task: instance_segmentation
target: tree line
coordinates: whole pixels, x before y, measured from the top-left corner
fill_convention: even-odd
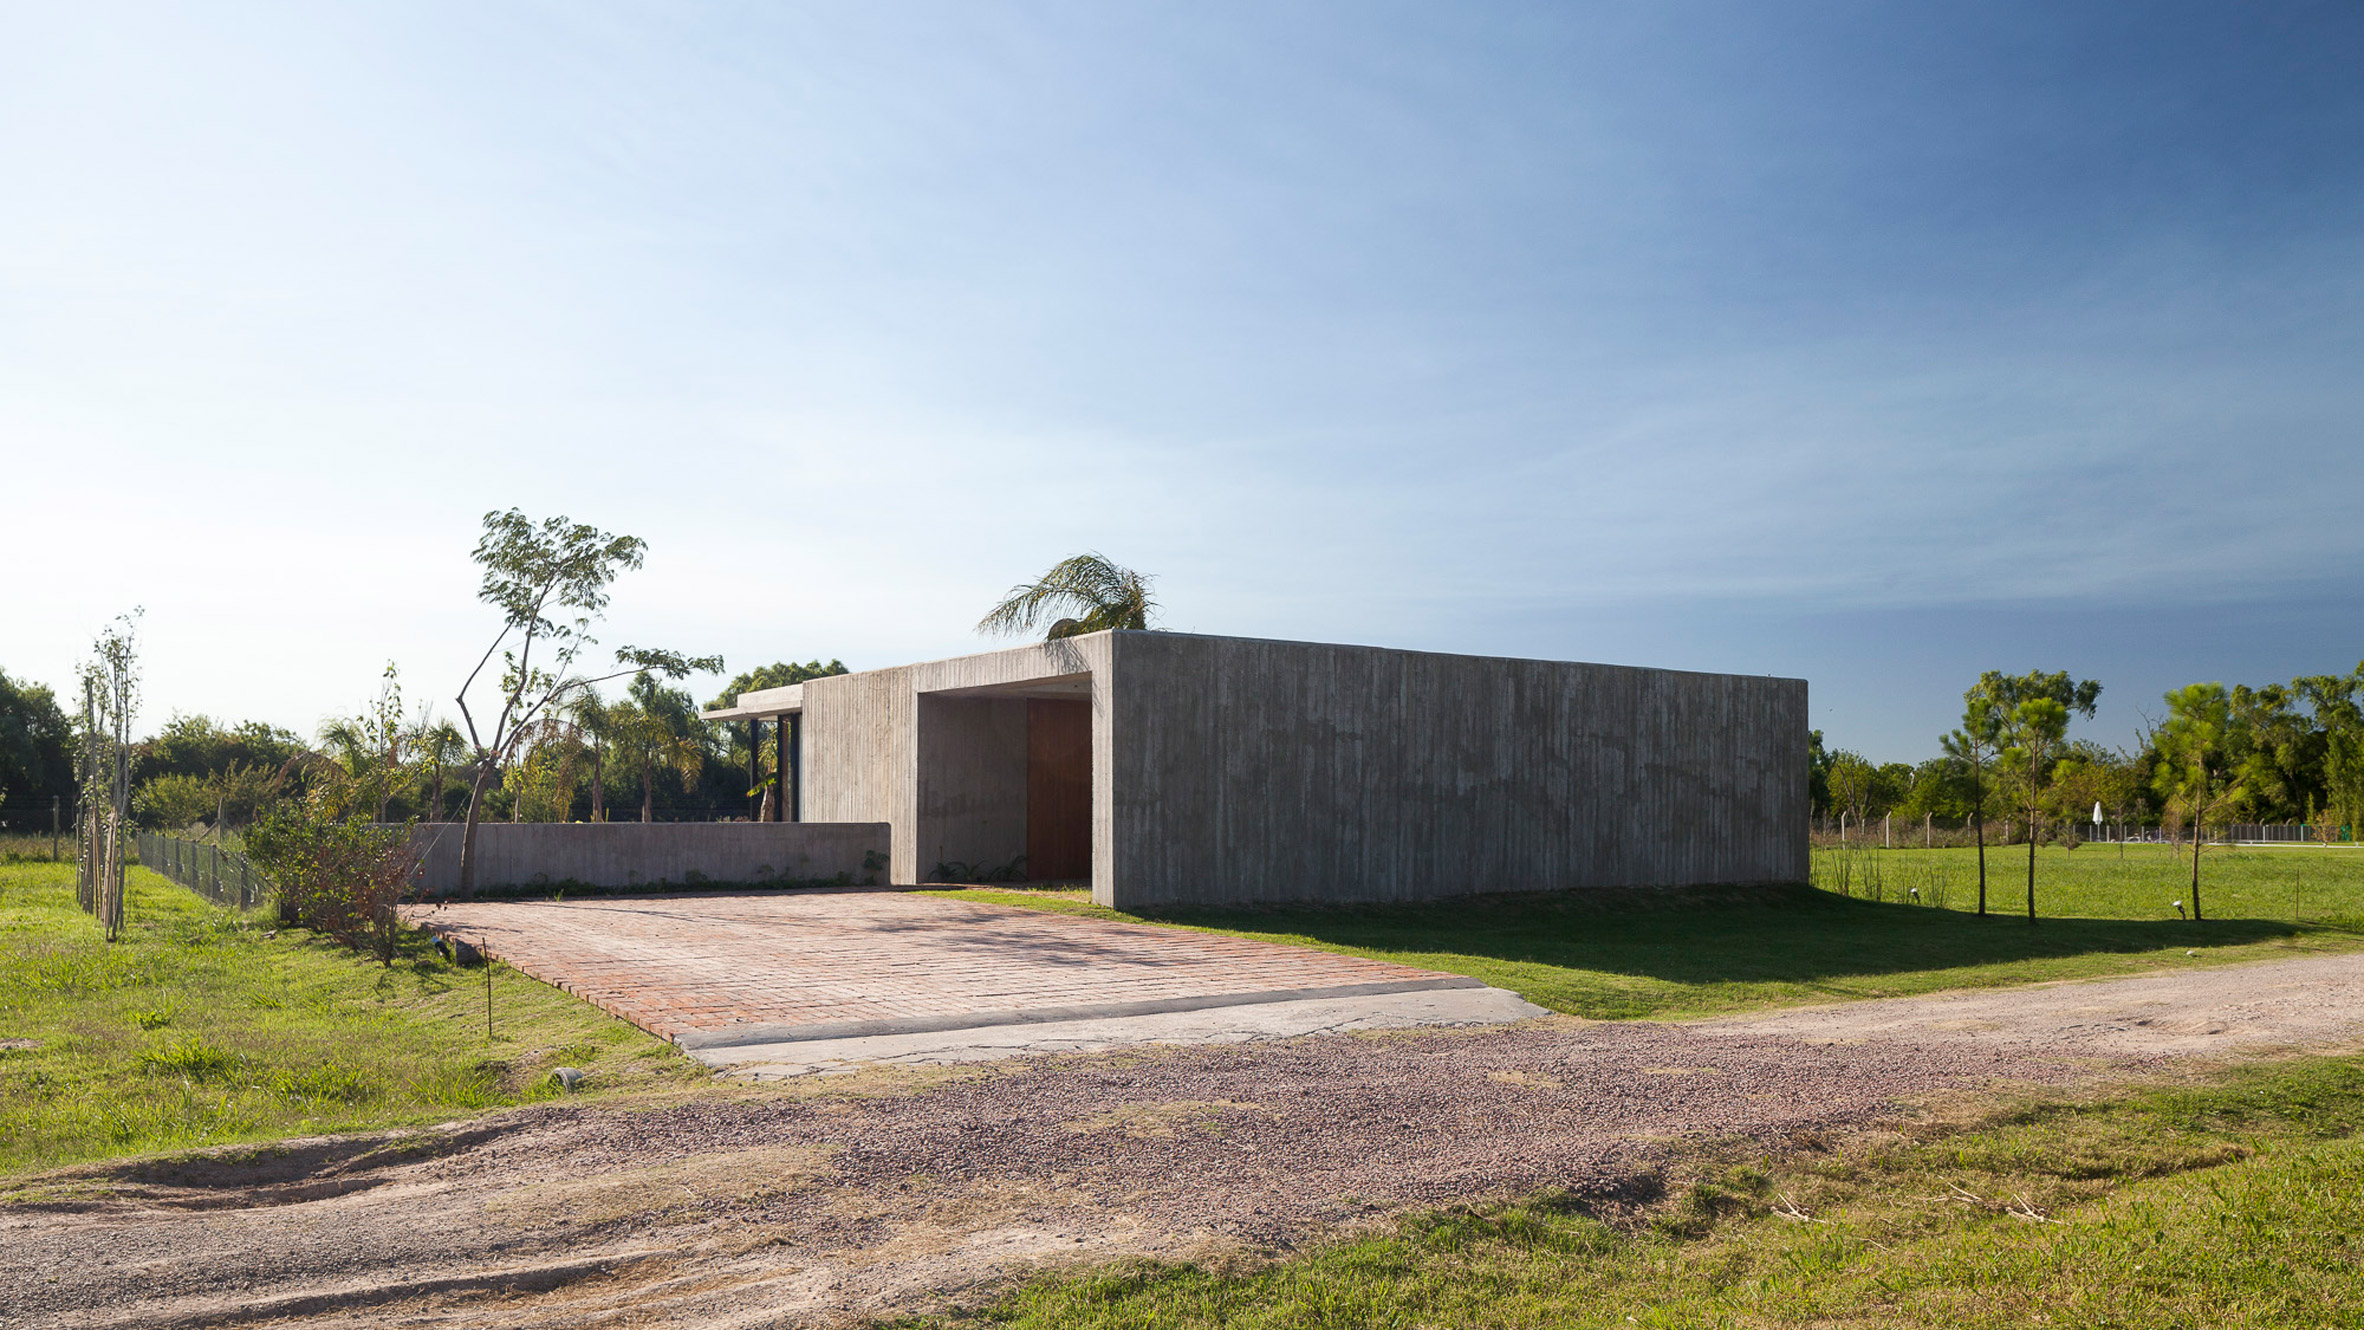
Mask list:
[[[399,701],[399,676],[390,665],[379,700],[360,714],[328,720],[311,738],[262,721],[227,722],[207,715],[175,715],[131,748],[132,806],[139,825],[164,831],[241,831],[272,805],[333,787],[340,800],[382,821],[457,821],[478,767],[456,727],[426,711],[406,720],[386,704]],[[749,810],[749,757],[743,728],[701,721],[698,711],[728,705],[738,694],[848,672],[840,661],[781,662],[740,673],[702,709],[689,693],[652,675],[630,675],[613,698],[588,690],[520,737],[511,761],[501,764],[486,793],[486,816],[503,821],[595,821],[727,816]],[[49,688],[17,683],[0,676],[0,809],[46,813],[55,797],[70,817],[76,801],[71,728]]]
[[[2236,796],[2209,795],[2209,820],[2304,824],[2351,830],[2364,820],[2364,662],[2349,674],[2304,676],[2283,685],[2194,684],[2165,695],[2162,714],[2148,721],[2129,748],[2112,748],[2086,738],[2061,738],[2033,777],[2016,767],[1993,770],[1985,811],[1996,814],[2035,795],[2033,818],[2013,819],[2012,838],[2067,836],[2099,803],[2108,821],[2176,829],[2190,824],[2189,757],[2179,757],[2196,731],[2207,732],[2208,765]],[[1884,817],[1916,822],[1926,817],[1966,827],[1980,810],[1975,769],[1941,737],[1938,754],[1917,763],[1873,763],[1856,752],[1828,747],[1820,730],[1810,734],[1810,793],[1814,815],[1860,826]],[[1987,704],[2034,679],[2064,681],[2066,674],[2009,676],[1990,670],[1965,695],[1965,735],[1989,726]],[[2086,716],[2072,696],[2063,705]]]
[[[2214,828],[2239,821],[2311,823],[2324,841],[2353,840],[2364,810],[2364,662],[2349,674],[2308,676],[2260,687],[2197,682],[2164,694],[2164,715],[2148,720],[2133,749],[2121,751],[2066,736],[2072,716],[2092,718],[2102,685],[2061,672],[2012,675],[1987,670],[1965,693],[1961,724],[1939,738],[1940,754],[1919,764],[1874,764],[1851,751],[1827,749],[1818,730],[1810,736],[1810,783],[1815,812],[1863,827],[1877,817],[1947,818],[1967,823],[1978,850],[1978,910],[1987,913],[1989,825],[1998,814],[2005,818],[2004,841],[2023,840],[2027,850],[2027,915],[2036,918],[2036,846],[2049,839],[2075,846],[2078,827],[2090,808],[2111,821],[2166,827],[2191,848],[2189,918],[2202,919],[2200,858]]]
[[[222,832],[249,828],[278,809],[304,808],[314,820],[419,821],[599,821],[622,817],[655,820],[660,808],[706,818],[749,809],[751,800],[775,797],[767,777],[750,791],[748,773],[770,755],[749,753],[742,730],[701,720],[699,706],[678,680],[722,668],[722,659],[626,645],[615,653],[615,668],[595,673],[578,668],[615,576],[640,564],[643,542],[558,518],[534,522],[515,509],[487,514],[474,557],[484,575],[478,597],[501,612],[501,629],[455,696],[456,721],[431,706],[409,711],[396,665],[385,666],[375,698],[355,714],[326,721],[311,740],[264,722],[223,723],[205,715],[172,717],[155,735],[124,746],[132,811],[149,828]],[[76,731],[51,689],[0,675],[0,808],[45,808],[53,799],[71,808],[79,792]],[[728,705],[739,693],[848,672],[841,661],[778,662],[737,675],[708,707]],[[490,703],[470,690],[497,679]]]

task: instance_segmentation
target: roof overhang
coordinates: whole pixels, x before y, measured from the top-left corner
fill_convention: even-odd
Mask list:
[[[734,706],[700,712],[702,720],[713,721],[766,720],[802,712],[801,685],[790,685],[785,687],[740,693]]]

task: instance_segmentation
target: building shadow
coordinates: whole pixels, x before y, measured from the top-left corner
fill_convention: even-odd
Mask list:
[[[2143,953],[2178,947],[2235,945],[2295,936],[2302,931],[2289,922],[2255,919],[2165,920],[2041,917],[2035,924],[2001,909],[1983,918],[1963,911],[1851,899],[1800,886],[1652,892],[1559,892],[1467,898],[1431,903],[1351,907],[1204,908],[1162,910],[1150,918],[1177,924],[1291,935],[1328,945],[1412,953],[1458,954],[1644,977],[1685,984],[1762,981],[1788,983],[2109,953]]]

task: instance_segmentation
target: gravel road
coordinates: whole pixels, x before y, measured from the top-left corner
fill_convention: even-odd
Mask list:
[[[2364,957],[2323,959],[2088,984],[1868,1003],[1693,1025],[1545,1020],[1479,1030],[1319,1036],[1278,1042],[1035,1059],[956,1073],[876,1073],[784,1089],[748,1088],[636,1111],[570,1105],[518,1110],[409,1137],[310,1141],[248,1158],[106,1166],[48,1178],[49,1200],[0,1205],[0,1326],[194,1326],[237,1322],[504,1326],[825,1324],[919,1306],[1028,1268],[1141,1252],[1173,1256],[1240,1246],[1284,1249],[1359,1218],[1410,1206],[1560,1187],[1609,1199],[1646,1199],[1670,1143],[1719,1136],[1784,1141],[1882,1116],[1910,1097],[2007,1081],[2055,1084],[2156,1065],[2164,1054],[2238,1051],[2242,1041],[2352,1041],[2364,1027]],[[2200,1019],[2197,1028],[2129,1036],[2154,1002]],[[2244,1012],[2237,1030],[2210,1005]]]

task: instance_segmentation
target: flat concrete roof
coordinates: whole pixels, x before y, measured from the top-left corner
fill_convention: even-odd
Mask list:
[[[701,712],[701,719],[711,721],[769,719],[801,712],[801,684],[738,694],[735,706]]]
[[[1088,669],[1077,668],[1082,662],[1058,660],[1060,649],[1096,636],[1113,635],[1114,629],[1048,643],[1028,643],[896,668],[954,667],[995,658],[1017,659],[1029,652],[1052,652],[1054,661],[1038,669],[1016,671],[1018,677],[997,683],[921,691],[976,695],[988,694],[1050,696],[1088,692]],[[1651,673],[1731,677],[1724,672],[1680,670],[1590,662],[1571,662],[1538,657],[1494,657],[1462,652],[1440,652],[1365,644],[1308,642],[1292,639],[1243,638],[1226,635],[1175,632],[1149,629],[1162,636],[1281,644],[1295,646],[1371,650],[1412,655],[1451,656],[1467,659],[1532,661],[1551,664],[1592,664],[1600,668],[1633,670]],[[702,712],[700,718],[711,721],[766,720],[802,712],[801,685],[741,693],[734,706]]]

